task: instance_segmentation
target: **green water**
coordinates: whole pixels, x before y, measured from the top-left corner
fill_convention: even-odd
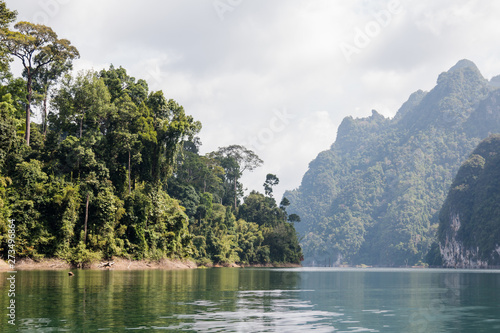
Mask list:
[[[0,332],[118,332],[137,331],[194,332],[450,332],[500,332],[500,271],[420,270],[388,269],[252,269],[220,268],[177,271],[75,271],[75,277],[69,277],[66,271],[19,271],[16,275],[16,327],[7,323],[7,307],[9,303],[7,273],[1,273],[0,300],[3,316],[0,326]]]

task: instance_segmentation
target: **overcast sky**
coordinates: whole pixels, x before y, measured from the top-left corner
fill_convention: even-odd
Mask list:
[[[245,187],[261,191],[266,173],[275,173],[282,181],[275,191],[279,199],[284,190],[297,188],[311,160],[335,141],[337,127],[345,116],[367,117],[373,108],[388,117],[393,117],[403,102],[417,89],[430,90],[434,86],[438,75],[463,58],[473,60],[487,79],[500,73],[500,45],[498,41],[500,29],[500,2],[492,0],[421,0],[417,1],[337,0],[146,0],[6,0],[7,6],[18,11],[18,19],[45,24],[53,28],[61,38],[67,38],[79,49],[82,59],[75,61],[75,69],[103,69],[112,64],[125,67],[130,75],[147,80],[151,90],[163,90],[167,98],[172,98],[184,106],[187,113],[204,124],[200,136],[203,143],[202,152],[206,153],[231,144],[242,144],[255,151],[265,161],[264,166],[243,178]]]

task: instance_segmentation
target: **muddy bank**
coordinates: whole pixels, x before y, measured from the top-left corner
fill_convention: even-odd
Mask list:
[[[123,258],[114,258],[113,260],[93,263],[87,268],[94,269],[101,269],[124,270],[136,270],[159,269],[172,270],[185,269],[189,269],[198,268],[195,262],[189,260],[167,259],[163,259],[158,261],[142,260],[131,260]]]
[[[85,269],[106,270],[106,269],[119,270],[136,270],[159,269],[173,270],[178,269],[188,269],[197,268],[197,264],[192,261],[186,260],[164,259],[158,261],[142,260],[131,260],[124,258],[114,258],[109,261],[101,261],[92,263],[86,266]],[[15,262],[15,270],[59,270],[76,269],[75,266],[61,259],[52,258],[50,259],[42,259],[37,261],[30,259],[21,259]],[[0,260],[0,271],[6,271],[11,270],[10,266],[3,260]]]
[[[157,269],[174,270],[199,268],[195,262],[190,260],[164,259],[158,261],[146,260],[132,260],[125,258],[114,258],[111,260],[94,262],[85,266],[85,269],[102,270],[140,270]],[[77,269],[75,266],[61,259],[54,258],[46,259],[34,260],[27,258],[16,260],[15,270],[62,270]],[[264,268],[294,268],[303,267],[299,264],[255,264],[249,265],[232,263],[230,264],[213,264],[200,267],[209,268],[231,267],[240,268],[247,268],[251,267]],[[8,271],[12,269],[4,260],[0,260],[0,271]]]

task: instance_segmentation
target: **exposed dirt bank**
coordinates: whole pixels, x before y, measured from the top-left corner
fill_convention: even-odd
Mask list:
[[[114,258],[108,261],[94,262],[84,268],[88,269],[103,270],[107,269],[118,270],[136,270],[159,269],[173,270],[176,269],[191,269],[197,267],[196,263],[186,260],[163,259],[159,261],[141,260],[131,260],[124,258]],[[15,268],[17,270],[59,270],[76,269],[74,266],[61,259],[51,258],[53,259],[43,259],[35,261],[31,259],[21,259],[16,261]],[[0,260],[0,271],[6,271],[11,270],[10,266],[3,260]]]
[[[137,270],[160,269],[168,270],[191,269],[199,267],[194,261],[173,259],[163,259],[158,261],[146,260],[132,260],[116,257],[111,260],[95,262],[85,266],[85,269],[102,270]],[[65,261],[57,258],[34,260],[27,258],[16,260],[15,270],[63,270],[76,269],[76,267]],[[221,267],[231,267],[242,268],[251,267],[274,268],[291,268],[302,267],[298,264],[260,264],[248,265],[231,263],[226,265],[216,264],[207,266],[216,268]],[[0,271],[8,271],[12,269],[4,260],[0,260]]]

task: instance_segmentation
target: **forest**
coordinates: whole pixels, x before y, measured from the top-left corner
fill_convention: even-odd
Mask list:
[[[17,13],[8,9],[4,1],[0,1],[0,251],[4,259],[10,249],[19,258],[61,258],[81,268],[91,262],[117,256],[134,259],[190,258],[203,265],[236,263],[245,264],[299,264],[303,257],[294,226],[300,221],[299,215],[286,213],[290,203],[285,197],[278,203],[273,196],[273,188],[280,180],[275,174],[269,174],[263,181],[263,193],[254,190],[245,196],[241,176],[264,163],[254,152],[240,145],[229,145],[204,155],[200,154],[202,124],[187,113],[178,102],[164,95],[163,91],[149,91],[147,81],[130,76],[124,68],[111,66],[99,71],[88,70],[76,73],[72,70],[74,60],[80,57],[78,50],[69,40],[62,39],[49,27],[28,22],[15,22]],[[25,68],[21,77],[15,77],[10,68],[11,61],[16,61]],[[7,228],[12,221],[15,226],[15,245],[8,242]],[[42,121],[33,122],[34,114]]]

